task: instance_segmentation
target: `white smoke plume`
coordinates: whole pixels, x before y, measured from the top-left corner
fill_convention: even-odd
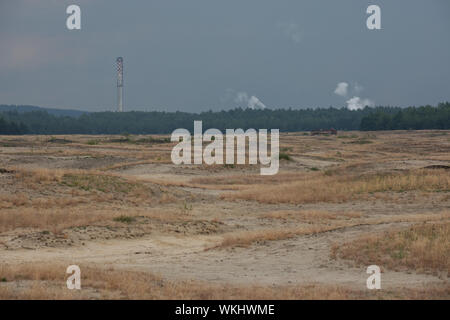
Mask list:
[[[348,93],[348,89],[349,85],[347,82],[342,82],[338,83],[336,88],[334,92],[337,95],[345,97]]]
[[[263,103],[255,96],[250,96],[245,92],[238,92],[236,96],[235,101],[238,105],[245,108],[256,109],[264,109],[268,107]]]
[[[372,107],[376,106],[375,105],[375,104],[372,100],[368,99],[361,99],[360,97],[356,97],[356,96],[346,101],[347,105],[347,108],[350,110],[357,110],[362,109],[367,106]]]
[[[374,101],[366,98],[361,98],[357,95],[362,92],[364,88],[359,84],[356,81],[351,89],[351,91],[356,95],[352,98],[346,101],[347,107],[350,110],[357,110],[362,109],[367,106],[374,107],[375,105]],[[334,92],[335,94],[343,97],[347,97],[349,93],[349,84],[346,82],[339,82]]]

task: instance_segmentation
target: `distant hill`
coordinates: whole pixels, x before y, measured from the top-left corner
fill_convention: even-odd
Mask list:
[[[17,113],[22,113],[34,111],[45,111],[50,114],[52,115],[59,116],[64,116],[77,117],[90,112],[70,109],[65,109],[47,108],[35,106],[25,105],[0,105],[0,112],[15,111],[19,112]]]

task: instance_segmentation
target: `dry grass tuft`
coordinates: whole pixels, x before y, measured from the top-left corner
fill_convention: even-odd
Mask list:
[[[360,212],[332,212],[320,210],[307,210],[303,211],[285,210],[281,210],[279,211],[275,211],[269,212],[264,214],[263,217],[269,219],[293,220],[308,221],[323,221],[327,220],[348,219],[360,218],[364,215]]]
[[[74,188],[78,188],[85,191],[98,191],[106,193],[116,193],[133,194],[135,197],[137,194],[154,193],[151,189],[146,187],[145,185],[136,181],[130,182],[120,177],[111,175],[101,174],[81,174],[67,173],[62,176],[60,184]]]
[[[450,274],[450,222],[443,223],[419,224],[405,229],[386,232],[382,235],[366,235],[354,241],[341,245],[334,245],[332,249],[332,257],[337,257],[352,260],[359,265],[366,265],[375,264],[395,270],[407,269],[414,270],[418,272],[425,272],[430,271],[437,272],[441,271]]]
[[[23,183],[44,184],[53,182],[57,182],[61,181],[62,175],[63,177],[64,171],[63,170],[55,169],[47,169],[43,168],[35,169],[22,169],[16,168],[14,170],[15,174],[15,178],[22,181]]]
[[[14,209],[0,212],[0,232],[4,232],[20,228],[34,228],[42,230],[49,230],[54,233],[58,233],[65,229],[72,227],[83,226],[93,224],[97,222],[112,219],[120,214],[103,210],[88,210],[80,208],[76,209],[55,209],[51,210],[28,208],[22,208],[20,209]]]
[[[299,227],[295,227],[280,229],[263,229],[251,231],[235,232],[224,235],[224,236],[221,242],[214,246],[206,249],[206,250],[227,248],[228,247],[246,247],[259,242],[283,240],[302,235],[311,235],[343,228],[351,225],[341,223],[332,226],[326,225],[312,224]]]
[[[393,174],[370,176],[353,177],[349,175],[328,176],[321,174],[312,174],[297,181],[273,185],[258,185],[250,187],[238,193],[224,194],[221,198],[228,199],[234,199],[255,200],[262,203],[268,203],[272,204],[281,203],[302,204],[306,203],[329,202],[334,202],[339,203],[351,200],[365,198],[368,194],[380,192],[393,192],[414,191],[418,190],[422,191],[435,192],[437,191],[446,192],[450,191],[450,173],[445,170],[418,170],[403,174]]]
[[[258,174],[244,175],[236,175],[213,177],[206,177],[194,178],[189,181],[193,184],[206,185],[220,185],[224,186],[241,185],[268,184],[279,184],[285,182],[293,182],[306,177],[305,173],[283,173],[281,172],[276,175],[270,176],[262,176]]]
[[[80,206],[73,208],[57,208],[51,209],[27,208],[13,209],[0,211],[0,233],[10,231],[19,228],[31,228],[41,230],[47,230],[57,234],[69,228],[101,224],[102,225],[113,226],[115,221],[132,222],[135,218],[140,217],[152,219],[167,223],[181,222],[191,220],[189,216],[181,210],[169,209],[163,211],[159,209],[133,209],[121,210],[120,208],[112,209],[94,209],[88,205],[84,206]]]
[[[272,228],[249,231],[234,232],[225,234],[221,242],[205,250],[226,248],[229,247],[246,247],[255,243],[269,241],[283,240],[303,235],[311,235],[359,226],[376,225],[389,223],[412,222],[439,221],[449,220],[450,216],[450,212],[445,211],[440,214],[432,214],[412,215],[408,214],[375,218],[370,218],[350,220],[343,220],[332,221],[331,224],[326,221],[320,221],[323,223],[308,223],[298,227],[283,228],[279,229]]]
[[[21,191],[14,191],[0,195],[0,209],[10,209],[20,207],[47,208],[48,209],[55,208],[71,207],[87,203],[94,203],[127,202],[135,206],[146,205],[157,203],[160,199],[164,202],[174,201],[174,198],[167,195],[162,200],[161,195],[167,190],[152,183],[141,181],[135,178],[112,173],[107,173],[95,170],[60,169],[55,171],[44,169],[30,169],[16,168],[14,177],[10,186]]]

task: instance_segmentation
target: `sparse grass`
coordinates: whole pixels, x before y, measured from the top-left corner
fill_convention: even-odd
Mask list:
[[[51,137],[51,138],[47,140],[47,142],[52,143],[56,143],[63,144],[72,143],[72,141],[64,138],[59,138]]]
[[[208,185],[222,185],[226,186],[239,185],[267,184],[279,184],[283,182],[289,182],[296,181],[305,177],[305,173],[278,173],[277,175],[269,176],[262,176],[258,174],[235,175],[212,177],[203,177],[191,179],[191,183],[195,184]]]
[[[193,207],[192,204],[190,204],[185,201],[184,200],[183,207],[183,211],[185,212],[192,211]]]
[[[365,138],[360,138],[362,139],[352,140],[354,141],[345,142],[343,143],[350,144],[360,144],[358,145],[370,144],[374,142]]]
[[[98,145],[99,144],[99,140],[88,140],[87,143],[89,145]]]
[[[450,275],[450,222],[438,223],[419,224],[408,228],[386,232],[381,235],[365,235],[352,242],[341,245],[334,245],[332,249],[332,256],[352,260],[358,265],[367,265],[374,264],[391,269],[398,270],[406,269],[418,272],[444,272]]]
[[[121,223],[132,223],[139,217],[152,219],[167,223],[185,222],[190,219],[183,210],[177,209],[167,209],[163,211],[160,209],[127,209],[126,212],[111,208],[97,209],[88,204],[70,208],[54,208],[50,209],[34,208],[27,208],[13,209],[0,211],[0,233],[13,230],[20,228],[30,228],[58,234],[65,230],[70,228],[95,225],[110,226],[114,226],[114,222]]]
[[[228,248],[229,247],[247,247],[253,244],[268,241],[276,241],[288,239],[301,235],[314,234],[329,231],[340,227],[321,226],[319,225],[307,225],[309,226],[279,229],[269,228],[260,230],[236,232],[224,235],[223,239],[217,244],[206,249],[207,250]]]
[[[145,194],[147,191],[150,196],[154,192],[150,189],[143,184],[137,181],[131,182],[117,176],[102,174],[88,174],[90,173],[83,174],[69,173],[63,175],[60,184],[62,185],[80,189],[86,191],[98,191],[106,193],[121,193],[128,194],[133,193],[133,195],[140,194]]]
[[[108,143],[133,143],[133,139],[132,141],[131,138],[127,136],[122,137],[124,138],[112,138],[106,141]]]
[[[55,182],[59,182],[63,174],[64,174],[62,170],[56,169],[52,170],[43,168],[37,169],[26,169],[28,170],[18,168],[14,168],[15,178],[19,180],[23,183],[32,183],[43,184]]]
[[[48,188],[54,188],[58,186],[63,186],[86,192],[81,196],[86,197],[86,193],[99,197],[97,193],[109,194],[118,196],[127,200],[134,201],[134,199],[149,200],[153,200],[157,190],[147,184],[132,177],[125,178],[120,175],[93,170],[89,171],[85,170],[67,170],[59,169],[55,170],[45,169],[18,169],[14,169],[16,179],[22,183],[27,189],[42,190],[44,185]],[[21,195],[20,197],[16,196],[9,196],[9,198],[15,198],[14,202],[25,203],[28,201],[26,196]],[[54,201],[49,199],[43,201],[48,203],[57,202],[62,199],[58,197],[53,197]],[[70,199],[61,200],[67,204],[70,204]],[[0,195],[0,208],[6,206],[1,203],[2,198]],[[77,192],[72,191],[72,196]],[[33,199],[34,203],[36,203],[36,199]]]
[[[266,213],[262,215],[264,218],[271,219],[291,220],[310,221],[320,221],[333,220],[344,219],[344,220],[351,219],[360,218],[364,215],[360,212],[335,212],[316,210],[306,210],[302,211],[286,210],[282,210],[280,211],[274,211]]]
[[[131,189],[131,186],[123,181],[119,177],[97,175],[89,174],[90,175],[82,174],[65,174],[62,178],[61,184],[67,186],[81,189],[87,191],[96,190],[104,192],[112,191],[112,192],[116,191],[120,192],[129,193]]]
[[[142,138],[135,140],[135,143],[140,144],[158,144],[171,143],[170,138],[165,138],[167,137],[162,138],[150,137],[145,137],[147,138]]]
[[[23,264],[16,266],[1,264],[0,269],[0,275],[8,277],[10,285],[6,287],[0,285],[0,299],[85,299],[89,298],[116,299],[242,299],[345,299],[358,296],[359,292],[355,292],[344,287],[315,284],[309,284],[301,286],[273,286],[269,287],[257,286],[212,285],[199,281],[170,281],[149,273],[130,271],[125,272],[113,269],[101,269],[80,265],[82,272],[82,291],[64,289],[66,279],[65,272],[67,266],[60,264]],[[20,287],[12,286],[16,283],[23,283]]]
[[[101,170],[106,171],[110,170],[125,169],[130,168],[136,166],[161,162],[163,163],[168,161],[166,160],[168,159],[163,159],[160,157],[156,157],[155,159],[149,160],[144,160],[129,162],[123,162],[112,165],[107,166],[103,168],[101,168]]]
[[[150,136],[141,138],[133,138],[132,136],[128,135],[123,135],[123,137],[119,138],[112,138],[108,140],[104,141],[107,143],[125,143],[137,145],[154,144],[162,144],[171,143],[170,138],[166,137],[154,137]]]
[[[350,220],[346,221],[338,220],[330,224],[324,219],[313,219],[316,223],[310,223],[296,227],[280,228],[282,229],[270,228],[250,231],[234,232],[224,235],[222,240],[217,244],[205,250],[207,250],[231,247],[246,247],[255,243],[267,241],[276,241],[288,239],[298,236],[305,235],[310,235],[333,231],[342,229],[368,225],[376,225],[388,223],[409,222],[432,221],[443,221],[450,219],[450,212],[444,212],[440,214],[406,215],[399,215],[380,218],[370,218]],[[329,217],[335,218],[331,214]]]
[[[109,299],[134,299],[221,300],[225,299],[244,300],[295,300],[304,299],[309,300],[378,299],[428,299],[445,298],[450,296],[449,286],[430,286],[426,288],[396,290],[381,290],[377,292],[361,291],[338,285],[330,285],[315,283],[310,283],[299,285],[278,285],[272,286],[250,285],[230,285],[210,284],[200,281],[171,281],[146,272],[130,271],[124,272],[118,269],[108,268],[103,269],[80,265],[82,272],[82,290],[67,290],[65,286],[67,265],[59,264],[27,264],[13,265],[0,264],[0,276],[8,277],[8,282],[0,286],[0,299]]]
[[[358,138],[358,135],[354,134],[350,135],[338,135],[337,139],[338,138],[341,139],[354,139]]]
[[[262,203],[291,203],[295,204],[325,202],[343,202],[356,199],[363,199],[369,194],[381,192],[402,192],[406,191],[447,192],[450,190],[450,173],[444,170],[419,170],[401,174],[386,174],[382,175],[354,177],[346,175],[331,176],[317,173],[301,180],[277,185],[261,185],[251,186],[239,193],[225,194],[221,196],[225,199],[236,199],[255,200]]]
[[[71,227],[95,224],[97,222],[107,220],[117,214],[102,210],[90,210],[85,207],[79,207],[76,209],[52,209],[26,208],[6,210],[0,212],[0,232],[10,231],[19,228],[25,228],[48,229],[55,233],[59,233],[62,230]]]

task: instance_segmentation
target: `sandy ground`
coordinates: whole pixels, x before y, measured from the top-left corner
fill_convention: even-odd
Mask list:
[[[260,284],[267,285],[279,285],[305,283],[339,284],[356,289],[365,289],[367,276],[365,268],[356,268],[329,258],[329,244],[337,240],[342,240],[368,230],[364,227],[295,239],[271,242],[266,245],[220,251],[206,250],[203,249],[218,239],[214,236],[195,236],[191,237],[169,236],[148,236],[133,240],[116,240],[91,242],[81,247],[71,248],[45,248],[38,250],[15,250],[2,253],[2,257],[10,263],[17,264],[28,262],[64,262],[68,265],[80,263],[103,267],[110,266],[124,270],[147,271],[175,280],[191,279],[231,284],[246,285]],[[447,279],[441,279],[435,276],[403,272],[385,271],[382,278],[383,288],[414,287],[433,284],[445,283]],[[370,228],[371,233],[380,228]]]
[[[364,218],[381,218],[405,214],[437,214],[450,208],[448,192],[423,195],[419,192],[408,192],[395,195],[395,200],[377,197],[340,203],[278,204],[266,204],[243,200],[229,201],[220,197],[225,193],[242,192],[233,185],[195,183],[195,178],[222,178],[258,175],[258,167],[226,168],[200,168],[193,166],[176,166],[167,161],[170,145],[141,146],[122,144],[86,145],[85,141],[96,137],[66,136],[74,143],[62,145],[47,143],[44,136],[23,141],[20,137],[3,137],[2,141],[8,140],[9,146],[0,148],[0,168],[10,169],[70,169],[99,170],[159,186],[169,193],[178,195],[176,200],[137,206],[140,210],[156,212],[179,212],[185,218],[167,221],[142,215],[130,224],[113,224],[101,223],[67,228],[59,235],[41,228],[21,227],[0,233],[0,258],[2,263],[13,265],[44,262],[48,263],[81,264],[102,268],[113,267],[117,269],[150,272],[172,280],[195,279],[211,283],[272,285],[317,283],[342,285],[359,290],[365,290],[367,276],[365,267],[355,266],[352,262],[331,258],[330,249],[333,244],[343,244],[364,234],[379,234],[390,229],[410,226],[412,222],[382,222],[370,225],[357,225],[336,230],[272,241],[257,242],[245,247],[212,248],[222,241],[224,235],[235,232],[293,227],[306,222],[266,219],[265,213],[280,210],[320,210],[330,212],[360,212]],[[350,138],[314,137],[292,134],[282,135],[282,144],[289,147],[292,161],[282,161],[280,173],[289,174],[346,167],[352,174],[388,172],[397,172],[434,166],[450,166],[450,139],[445,135],[435,135],[431,132],[397,133],[377,133],[372,145],[349,144]],[[422,288],[433,284],[448,285],[448,277],[434,274],[417,273],[413,270],[397,271],[384,269],[382,277],[382,288]],[[5,194],[25,193],[31,197],[51,197],[51,191],[29,190],[13,179],[14,173],[0,173],[0,189]],[[134,207],[122,202],[118,204],[112,200],[110,204],[99,204],[103,209],[119,211],[125,214]],[[145,154],[158,154],[162,159],[146,162]],[[0,212],[6,212],[12,208],[2,208]]]

